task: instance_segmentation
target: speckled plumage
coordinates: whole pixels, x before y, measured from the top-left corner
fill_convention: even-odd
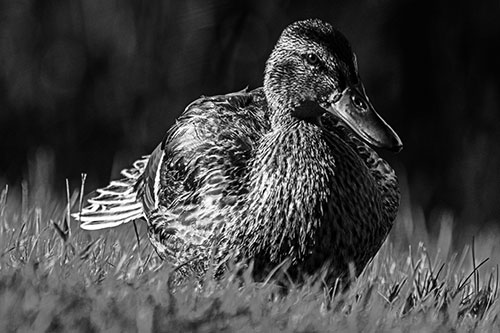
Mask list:
[[[318,20],[308,20],[295,23],[285,29],[267,63],[263,88],[212,97],[203,97],[190,104],[152,154],[138,161],[133,168],[124,171],[125,179],[113,183],[95,195],[77,218],[82,219],[82,228],[93,229],[113,226],[144,216],[148,224],[149,238],[159,255],[175,265],[186,265],[185,274],[200,274],[206,270],[210,261],[220,264],[229,258],[254,260],[256,276],[263,275],[286,259],[290,260],[291,275],[312,274],[325,266],[331,278],[346,276],[349,263],[353,263],[358,274],[379,249],[391,228],[399,206],[399,189],[394,171],[366,144],[367,138],[381,146],[400,146],[400,141],[387,124],[378,118],[360,122],[361,132],[343,115],[335,116],[336,108],[353,112],[357,109],[351,105],[362,107],[354,117],[366,117],[363,113],[372,111],[362,87],[352,93],[348,87],[360,85],[355,58],[346,39],[328,24]],[[311,59],[311,51],[319,59]]]

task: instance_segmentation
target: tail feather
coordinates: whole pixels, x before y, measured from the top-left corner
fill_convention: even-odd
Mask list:
[[[135,162],[131,168],[122,170],[121,173],[125,178],[118,180],[111,181],[109,185],[102,189],[98,189],[89,195],[86,201],[88,205],[82,208],[80,212],[73,213],[72,216],[80,222],[80,228],[88,230],[96,230],[114,227],[143,217],[143,210],[142,203],[137,200],[136,185],[144,171],[148,162],[149,156],[144,156]]]

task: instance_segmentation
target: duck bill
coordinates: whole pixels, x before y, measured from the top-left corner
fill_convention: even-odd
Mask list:
[[[339,118],[344,122],[360,137],[369,144],[373,146],[399,152],[403,145],[401,140],[395,132],[377,113],[369,101],[362,83],[347,88],[339,95],[332,96],[330,101],[324,109]]]

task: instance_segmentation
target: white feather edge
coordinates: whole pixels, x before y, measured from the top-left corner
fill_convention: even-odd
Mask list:
[[[82,209],[82,211],[71,214],[73,218],[80,222],[80,227],[85,230],[97,230],[115,227],[130,222],[143,216],[142,203],[136,201],[136,194],[134,190],[133,184],[142,173],[148,161],[149,155],[145,155],[141,159],[134,161],[132,169],[125,169],[120,172],[127,179],[115,180],[111,181],[107,187],[95,190],[99,194],[93,198],[89,198],[87,201],[90,205]]]
[[[72,216],[81,223],[80,228],[87,230],[96,230],[109,228],[124,224],[136,219],[143,217],[142,208],[142,204],[136,203],[137,204],[120,207],[120,209],[106,210],[106,214],[103,214],[97,210],[93,210],[94,207],[89,207],[81,212],[74,213]],[[96,204],[95,208],[99,208]]]
[[[160,153],[162,154],[155,173],[154,188],[153,186],[155,204],[155,208],[158,208],[159,200],[159,194],[160,180],[161,170],[163,159],[165,155],[163,151]]]

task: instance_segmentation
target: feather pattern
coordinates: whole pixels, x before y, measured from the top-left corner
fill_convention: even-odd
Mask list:
[[[142,203],[137,199],[135,187],[144,170],[149,159],[149,154],[134,162],[132,167],[121,171],[122,179],[113,181],[107,186],[92,193],[87,196],[88,205],[83,208],[81,212],[77,212],[72,214],[80,223],[80,228],[88,230],[96,230],[113,227],[141,218],[143,216]]]
[[[143,217],[147,221],[149,239],[159,255],[175,265],[183,265],[183,274],[204,274],[210,261],[222,264],[229,258],[254,260],[256,276],[265,274],[286,259],[291,261],[290,274],[296,277],[327,267],[330,278],[344,277],[353,263],[358,274],[378,250],[390,230],[397,213],[400,197],[397,179],[393,169],[358,135],[372,129],[373,119],[366,123],[362,133],[342,117],[327,112],[338,99],[344,101],[340,108],[349,107],[349,99],[334,97],[348,86],[360,86],[354,57],[345,38],[328,24],[318,20],[307,20],[292,24],[283,33],[267,63],[263,88],[201,98],[191,103],[168,131],[164,140],[151,154],[135,162],[132,168],[122,171],[123,178],[92,194],[82,212],[74,214],[82,221],[81,228],[96,229],[116,226]],[[372,133],[400,144],[400,140],[381,119]],[[308,55],[314,49],[320,56],[312,62]],[[370,104],[355,98],[357,107]],[[363,88],[357,91],[365,99]]]

